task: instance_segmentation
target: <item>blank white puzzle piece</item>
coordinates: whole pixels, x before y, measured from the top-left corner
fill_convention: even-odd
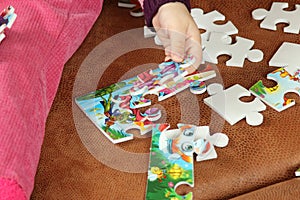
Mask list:
[[[292,11],[286,11],[282,9],[288,8],[288,3],[278,2],[273,2],[273,3],[270,10],[269,11],[262,8],[257,9],[252,12],[252,15],[253,19],[258,20],[264,20],[260,23],[260,27],[266,29],[272,30],[276,31],[276,24],[281,23],[285,23],[289,24],[288,26],[284,28],[284,32],[298,34],[300,30],[300,4],[296,4],[295,7],[296,9]]]
[[[280,67],[284,67],[286,71],[290,74],[294,74],[296,71],[300,69],[300,45],[298,44],[286,42],[284,42],[273,56],[269,62],[269,65],[272,66]]]
[[[208,86],[207,91],[211,96],[204,99],[205,104],[207,105],[220,115],[229,123],[233,125],[244,118],[246,118],[246,122],[250,125],[255,126],[260,125],[263,121],[263,115],[258,112],[265,110],[266,106],[256,97],[252,102],[243,102],[239,100],[242,97],[249,96],[252,94],[248,90],[237,84],[223,91],[223,86],[215,83]]]
[[[191,10],[191,15],[193,18],[198,28],[206,30],[206,32],[202,34],[201,35],[201,36],[203,40],[207,40],[208,39],[211,32],[217,32],[226,33],[227,35],[231,35],[239,33],[238,32],[238,30],[231,21],[229,21],[225,24],[220,25],[215,23],[217,21],[223,21],[225,20],[225,16],[216,10],[213,11],[205,14],[203,10],[199,8],[194,8],[192,9]]]
[[[204,50],[208,55],[210,58],[212,63],[217,64],[218,62],[218,56],[223,55],[223,54],[231,56],[231,59],[226,62],[226,65],[229,66],[243,67],[244,61],[247,58],[249,61],[254,62],[258,62],[262,60],[263,58],[263,53],[261,50],[255,49],[250,49],[254,46],[254,42],[255,41],[240,37],[236,37],[236,43],[232,44],[231,45],[232,41],[231,37],[223,33],[212,32],[208,41],[202,41],[205,48]]]

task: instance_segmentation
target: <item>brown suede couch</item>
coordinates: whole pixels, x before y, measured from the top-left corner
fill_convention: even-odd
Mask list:
[[[104,164],[93,156],[85,146],[78,134],[77,126],[87,125],[92,133],[99,130],[79,111],[83,121],[76,126],[73,118],[75,110],[79,110],[74,103],[73,89],[77,73],[85,59],[95,47],[114,35],[130,29],[143,27],[145,19],[130,17],[128,9],[118,8],[116,0],[106,0],[101,14],[83,44],[65,66],[58,92],[48,118],[45,138],[35,182],[35,187],[31,199],[68,199],[108,200],[112,199],[131,200],[144,199],[145,195],[147,178],[146,170],[140,173],[129,173],[114,169]],[[197,125],[208,125],[213,124],[210,131],[226,133],[230,139],[228,147],[216,149],[219,158],[212,160],[194,163],[195,181],[194,188],[183,186],[178,188],[178,193],[182,194],[189,191],[194,192],[194,199],[284,199],[300,199],[300,179],[294,177],[294,172],[300,165],[300,103],[298,95],[289,92],[288,96],[296,99],[296,105],[282,112],[278,112],[268,106],[266,110],[262,112],[264,116],[264,121],[262,125],[255,127],[250,126],[243,120],[232,126],[226,122],[203,103],[203,99],[209,95],[205,93],[197,96],[201,117]],[[279,24],[276,31],[271,31],[259,28],[260,21],[253,20],[250,13],[255,9],[260,7],[269,9],[273,1],[265,0],[226,1],[218,0],[191,0],[192,6],[201,8],[206,12],[217,10],[225,15],[239,30],[238,36],[256,40],[253,48],[260,49],[264,52],[264,58],[261,62],[255,63],[246,60],[243,68],[229,67],[224,65],[229,56],[220,56],[217,67],[222,77],[223,83],[226,88],[237,83],[248,89],[259,80],[263,80],[264,84],[270,87],[276,85],[273,81],[267,80],[266,75],[277,68],[268,66],[268,62],[276,51],[284,41],[300,44],[299,34],[283,33],[284,24]],[[147,48],[129,52],[115,59],[99,78],[97,87],[101,88],[116,82],[133,67],[149,63],[160,63],[163,59],[163,50]],[[170,98],[160,103],[165,109],[167,116],[166,120],[171,124],[171,128],[175,128],[180,121],[180,106],[177,98]],[[139,138],[117,145],[117,147],[136,154],[149,152],[151,137]],[[100,133],[98,138],[93,138],[94,141],[107,140]],[[289,1],[291,11],[297,1]],[[111,154],[112,161],[119,156]],[[245,102],[253,99],[246,98]],[[89,82],[88,76],[85,82]]]

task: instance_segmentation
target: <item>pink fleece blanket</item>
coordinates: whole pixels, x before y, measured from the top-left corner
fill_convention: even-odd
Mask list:
[[[0,122],[1,126],[0,133],[0,199],[29,199],[31,193],[34,185],[34,179],[39,159],[41,147],[44,135],[45,125],[46,119],[57,89],[60,79],[63,67],[66,62],[82,42],[98,16],[102,8],[102,4],[103,0],[33,0],[28,1],[16,0],[5,0],[0,2],[0,11],[11,4],[14,8],[18,16],[12,28],[6,32],[6,37],[0,45]]]

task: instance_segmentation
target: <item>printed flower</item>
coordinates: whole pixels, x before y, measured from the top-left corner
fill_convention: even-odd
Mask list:
[[[171,189],[172,188],[174,187],[174,183],[173,182],[169,182],[168,185]]]

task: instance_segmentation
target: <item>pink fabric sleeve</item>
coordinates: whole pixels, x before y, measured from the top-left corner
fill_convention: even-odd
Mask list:
[[[82,42],[100,13],[103,0],[74,0],[70,1],[54,0],[37,0],[31,1],[9,0],[3,0],[0,4],[1,10],[11,4],[15,9],[15,12],[18,16],[12,28],[6,31],[6,37],[0,45],[0,122],[1,126],[0,133],[0,179],[0,188],[4,188],[8,191],[10,187],[14,187],[17,185],[23,190],[27,199],[29,199],[34,186],[34,179],[39,159],[41,147],[44,138],[45,124],[47,116],[57,90],[64,64],[72,55]],[[9,184],[9,180],[13,180],[15,184]]]
[[[141,6],[143,9],[143,4],[144,0],[139,0]]]

